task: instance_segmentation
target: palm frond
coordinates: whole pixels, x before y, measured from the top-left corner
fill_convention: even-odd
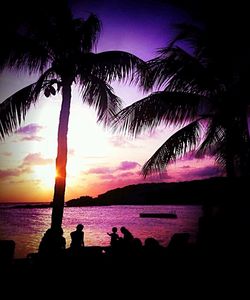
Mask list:
[[[152,72],[153,80],[157,88],[163,87],[169,91],[180,91],[199,94],[208,95],[211,91],[218,87],[218,85],[214,78],[200,60],[190,54],[181,48],[177,46],[166,50],[166,52],[153,60],[149,61],[149,66]]]
[[[88,18],[83,24],[82,28],[83,40],[82,42],[83,52],[86,53],[90,52],[96,44],[96,43],[98,40],[101,29],[101,22],[96,15],[92,14],[88,17]]]
[[[0,138],[3,139],[7,135],[14,132],[25,118],[26,114],[32,103],[34,104],[37,100],[41,91],[44,87],[44,83],[48,80],[47,79],[51,74],[51,70],[49,70],[43,74],[38,80],[38,81],[20,90],[8,98],[0,104]]]
[[[130,83],[140,83],[141,86],[146,86],[145,82],[147,77],[147,83],[149,76],[149,70],[146,63],[142,60],[136,56],[127,52],[121,51],[108,51],[106,52],[102,52],[97,54],[91,53],[86,54],[82,56],[81,61],[82,63],[79,69],[79,73],[89,73],[102,79],[109,82],[116,80],[121,81],[125,81],[130,79]]]
[[[223,127],[217,122],[215,118],[213,118],[212,121],[208,124],[205,137],[202,143],[196,153],[196,157],[199,158],[203,157],[206,154],[213,152],[217,144],[223,143],[222,142],[225,135],[225,131]]]
[[[51,60],[48,49],[40,42],[37,41],[32,38],[25,36],[17,35],[11,39],[11,40],[7,45],[3,45],[2,47],[0,59],[0,68],[1,70],[6,67],[17,70],[26,71],[30,74],[34,72],[38,72],[42,73],[46,69],[47,69]]]
[[[163,91],[154,93],[141,100],[140,100],[125,108],[117,114],[112,125],[116,130],[129,133],[135,136],[137,135],[147,128],[153,129],[162,122],[166,125],[175,124],[180,126],[189,121],[191,121],[197,118],[199,105],[202,99],[200,96],[191,94],[168,92]]]
[[[157,172],[159,173],[163,171],[169,163],[176,161],[177,158],[181,157],[188,152],[195,148],[199,140],[200,123],[200,119],[198,119],[184,127],[171,136],[153,155],[144,165],[142,169],[142,173],[144,177],[150,174]]]
[[[98,122],[102,122],[106,126],[113,120],[114,116],[121,107],[121,99],[114,94],[112,87],[103,80],[91,74],[90,76],[80,79],[81,89],[83,102],[88,104],[96,109],[97,111]]]

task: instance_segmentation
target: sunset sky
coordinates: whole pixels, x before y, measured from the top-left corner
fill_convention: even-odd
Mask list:
[[[68,136],[69,150],[68,156],[66,200],[85,195],[95,196],[108,190],[130,184],[164,181],[168,182],[198,179],[219,175],[219,171],[211,158],[195,159],[183,159],[170,166],[167,172],[160,177],[156,175],[150,176],[145,180],[140,174],[141,167],[165,140],[174,132],[175,128],[166,128],[162,126],[153,132],[147,131],[135,139],[119,135],[96,124],[96,116],[95,111],[82,104],[76,87],[73,93]],[[33,106],[28,113],[25,121],[15,134],[0,142],[0,202],[37,201],[51,201],[53,195],[57,141],[57,130],[61,99],[59,94],[48,99],[42,96],[34,108]],[[156,55],[157,49],[166,45],[174,34],[171,24],[183,21],[190,21],[190,17],[186,13],[160,1],[143,1],[143,5],[129,1],[94,1],[72,1],[73,14],[77,17],[86,17],[90,11],[94,13],[102,20],[103,28],[96,52],[111,50],[122,50],[130,52],[145,60],[152,58]],[[0,76],[0,103],[19,89],[36,80],[36,78],[4,71]],[[117,95],[121,97],[124,107],[143,97],[136,87],[114,83],[113,86]]]

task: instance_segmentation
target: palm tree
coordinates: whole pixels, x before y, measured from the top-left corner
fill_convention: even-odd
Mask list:
[[[159,56],[148,62],[156,88],[160,90],[136,102],[120,111],[115,119],[114,126],[123,132],[128,132],[136,136],[147,128],[153,129],[161,123],[167,125],[174,125],[182,127],[164,143],[143,166],[142,171],[144,176],[156,172],[161,172],[170,163],[192,151],[199,157],[207,154],[214,155],[218,163],[225,169],[228,176],[235,176],[236,171],[243,176],[249,174],[250,160],[250,144],[247,120],[249,101],[247,86],[247,78],[250,61],[249,53],[237,43],[232,44],[232,34],[222,34],[225,28],[209,26],[205,28],[181,23],[178,27],[179,32],[176,37],[168,46],[159,51]],[[178,44],[182,41],[182,47]]]
[[[47,9],[34,18],[29,19],[27,23],[22,23],[15,32],[11,39],[4,46],[1,53],[0,68],[6,67],[16,70],[27,70],[30,74],[34,73],[39,74],[38,80],[20,90],[0,104],[0,137],[2,138],[14,132],[21,123],[31,105],[37,102],[42,91],[48,97],[61,91],[62,99],[58,131],[58,144],[56,162],[56,174],[54,190],[51,228],[57,229],[61,228],[63,213],[66,182],[67,147],[67,137],[70,109],[72,84],[79,84],[83,102],[93,107],[97,110],[98,121],[103,122],[106,126],[120,107],[122,101],[114,94],[110,83],[114,80],[124,80],[133,75],[135,71],[140,69],[143,61],[133,55],[126,52],[118,51],[103,52],[98,54],[91,52],[97,41],[101,27],[99,19],[92,13],[86,20],[80,19],[74,19],[70,10],[65,3],[60,1],[60,11]]]

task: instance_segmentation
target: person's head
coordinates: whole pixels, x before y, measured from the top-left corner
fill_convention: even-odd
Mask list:
[[[76,228],[78,231],[82,231],[84,227],[82,224],[78,224],[76,227]]]
[[[127,233],[127,230],[123,225],[120,229],[120,231],[124,234],[126,231]]]
[[[117,231],[117,227],[113,227],[112,230],[113,233],[116,233]]]

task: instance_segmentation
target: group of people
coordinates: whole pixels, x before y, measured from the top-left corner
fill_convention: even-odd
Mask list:
[[[59,230],[55,229],[49,228],[45,233],[41,241],[39,246],[38,253],[42,256],[52,256],[53,254],[57,255],[63,252],[66,248],[66,240],[63,236],[63,232],[62,228],[58,229]],[[84,247],[84,234],[83,230],[84,226],[82,224],[78,224],[75,231],[71,232],[70,237],[71,235],[71,240],[70,249],[73,251],[77,251],[83,247]]]
[[[122,226],[120,229],[120,230],[123,235],[123,237],[120,237],[117,232],[117,227],[113,227],[111,233],[107,233],[111,238],[110,243],[111,247],[116,247],[116,246],[120,240],[127,244],[130,244],[134,238],[132,234],[126,227]]]
[[[55,229],[49,228],[45,233],[40,243],[38,253],[45,256],[53,254],[58,254],[61,250],[61,252],[66,249],[66,241],[63,235],[63,231],[61,228],[57,230]],[[110,243],[111,247],[116,247],[118,243],[122,241],[126,245],[132,242],[134,238],[131,232],[124,226],[120,228],[120,230],[124,237],[120,237],[117,232],[117,227],[113,227],[111,233],[107,233],[111,238]],[[71,238],[70,249],[74,252],[79,251],[84,245],[84,225],[79,224],[76,226],[76,230],[70,233]]]

